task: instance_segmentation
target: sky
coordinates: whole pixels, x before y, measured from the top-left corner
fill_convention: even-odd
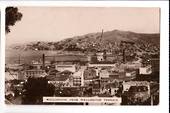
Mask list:
[[[95,32],[101,32],[102,30],[107,31],[111,31],[117,29],[117,30],[130,31],[140,33],[159,33],[159,8],[127,8],[119,7],[115,8],[111,7],[18,7],[19,10],[23,15],[22,19],[15,24],[16,25],[11,27],[11,32],[6,35],[6,44],[9,45],[17,43],[25,43],[37,41],[59,41],[63,39]]]

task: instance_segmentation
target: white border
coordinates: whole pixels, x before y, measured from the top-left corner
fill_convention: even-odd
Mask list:
[[[168,1],[55,1],[48,2],[42,1],[13,1],[9,2],[2,1],[1,3],[0,1],[1,13],[1,56],[0,77],[0,113],[3,112],[8,113],[31,113],[35,112],[46,113],[48,112],[53,113],[65,113],[69,112],[80,113],[78,112],[89,113],[93,112],[100,113],[106,112],[125,113],[142,113],[146,112],[151,113],[168,113],[169,101],[169,81],[168,83],[169,77],[169,62],[168,64],[169,58],[168,48],[169,46],[169,22],[168,24],[169,12]],[[161,47],[160,49],[161,53],[160,58],[160,103],[158,106],[96,106],[85,106],[87,107],[81,106],[56,106],[58,105],[52,106],[34,106],[36,105],[30,106],[17,105],[15,106],[9,106],[5,105],[3,99],[4,101],[4,76],[5,52],[5,16],[5,7],[8,6],[46,6],[44,7],[53,6],[59,7],[64,6],[70,6],[79,7],[83,6],[88,7],[137,7],[160,7],[161,9],[161,24],[160,29],[161,39],[160,43]]]

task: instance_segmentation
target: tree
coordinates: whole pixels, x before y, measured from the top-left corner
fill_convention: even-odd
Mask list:
[[[22,16],[23,16],[22,13],[18,12],[18,8],[16,7],[7,7],[6,10],[6,16],[5,29],[6,33],[9,33],[10,31],[10,26],[14,26],[16,22],[21,20]]]
[[[30,77],[24,85],[23,88],[24,94],[23,92],[22,103],[25,104],[43,104],[42,100],[43,98],[43,96],[53,96],[55,92],[55,86],[51,84],[48,84],[48,82],[46,78],[47,77],[33,78]]]

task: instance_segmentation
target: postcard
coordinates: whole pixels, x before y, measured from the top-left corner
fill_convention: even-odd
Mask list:
[[[23,105],[109,105],[113,106],[130,105],[159,105],[159,95],[160,91],[159,87],[160,69],[160,8],[156,7],[49,7],[31,6],[27,7],[21,6],[10,6],[5,9],[6,20],[5,27],[6,42],[5,51],[5,100],[6,104]]]

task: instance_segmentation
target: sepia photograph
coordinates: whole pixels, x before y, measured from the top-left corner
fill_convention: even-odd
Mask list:
[[[30,6],[11,6],[5,8],[5,103],[8,105],[97,105],[120,106],[128,105],[153,106],[159,105],[160,95],[160,22],[160,7],[52,7]]]

